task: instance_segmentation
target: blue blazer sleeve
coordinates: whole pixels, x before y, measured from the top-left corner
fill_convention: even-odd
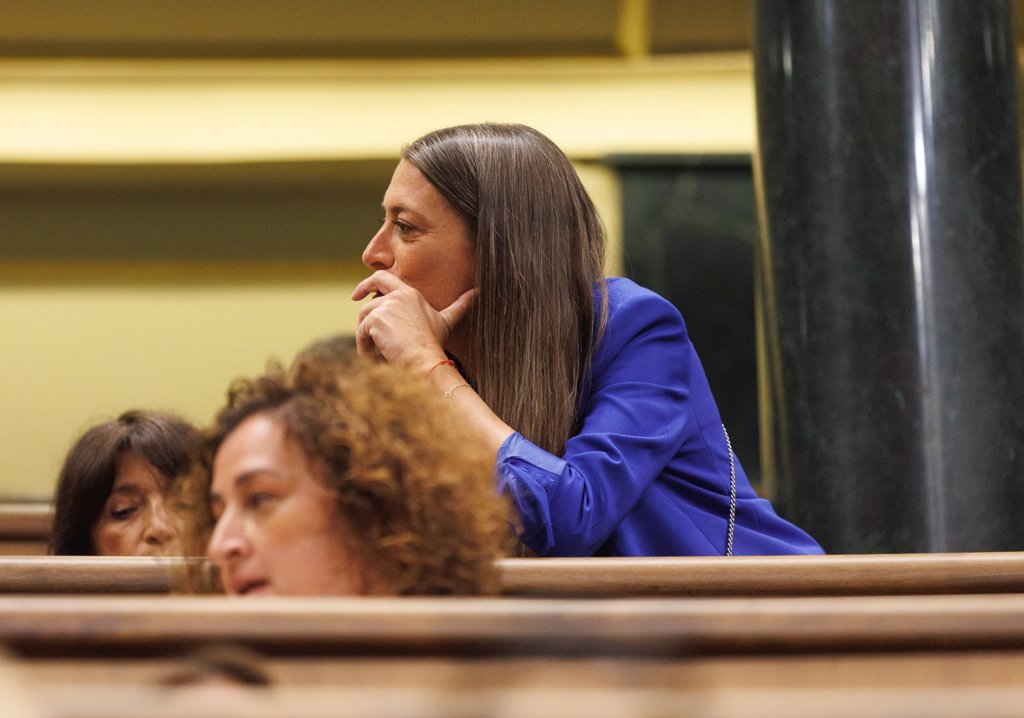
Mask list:
[[[562,458],[549,454],[516,433],[499,450],[497,469],[499,486],[510,494],[521,513],[523,542],[540,555],[593,555],[678,451],[692,426],[689,385],[692,354],[682,318],[671,304],[654,293],[642,290],[623,296],[610,294],[608,319],[604,335],[593,360],[591,380],[584,393],[579,432],[569,440]]]

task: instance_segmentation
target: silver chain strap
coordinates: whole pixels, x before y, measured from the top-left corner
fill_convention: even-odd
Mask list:
[[[722,426],[726,441],[730,463],[730,495],[729,512],[727,532],[725,556],[733,556],[733,545],[736,517],[737,493],[735,463],[735,458],[728,433],[723,423]]]

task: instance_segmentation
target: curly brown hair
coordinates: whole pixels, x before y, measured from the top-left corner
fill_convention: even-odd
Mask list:
[[[343,363],[314,356],[299,360],[287,371],[276,365],[257,378],[235,380],[229,389],[227,401],[208,433],[203,461],[208,468],[222,443],[246,418],[262,413],[282,422],[286,435],[297,442],[334,496],[346,531],[337,536],[351,556],[359,556],[365,582],[377,592],[397,594],[486,594],[498,592],[498,574],[493,561],[501,555],[510,535],[510,511],[506,500],[497,494],[493,478],[494,457],[468,439],[444,403],[421,377],[413,376],[401,368],[354,359]],[[210,473],[206,471],[197,498],[208,523]]]

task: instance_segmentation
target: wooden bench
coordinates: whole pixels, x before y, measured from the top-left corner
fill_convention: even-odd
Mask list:
[[[1024,595],[811,598],[711,598],[603,600],[392,598],[313,599],[138,596],[0,596],[0,639],[19,655],[16,665],[29,691],[51,715],[69,718],[128,716],[409,716],[496,715],[564,716],[683,715],[718,716],[1015,716],[1024,702]],[[203,685],[178,691],[164,685],[190,649],[215,642],[258,649],[272,686],[265,688],[213,688],[216,703]]]
[[[150,653],[177,650],[212,641],[238,643],[274,653],[330,654],[553,655],[622,655],[677,656],[720,654],[858,651],[1024,649],[1024,594],[983,595],[965,596],[860,596],[856,597],[623,599],[600,600],[489,598],[267,598],[256,601],[215,596],[0,596],[0,642],[26,654],[71,655],[100,651]]]
[[[1003,718],[1018,715],[1024,702],[1024,653],[992,652],[894,654],[697,657],[676,661],[659,659],[547,658],[271,657],[262,662],[273,683],[266,688],[239,688],[211,697],[209,691],[170,690],[160,684],[182,669],[178,659],[24,659],[17,664],[27,691],[52,718],[176,718],[197,717],[336,718],[357,717],[449,718],[453,716],[621,718],[625,716],[701,716],[705,718],[818,718],[822,716]]]
[[[714,716],[993,716],[1016,715],[1024,701],[1024,595],[1024,553],[978,553],[806,557],[514,559],[500,561],[507,597],[483,599],[262,599],[168,596],[185,569],[183,560],[131,558],[0,556],[0,626],[0,643],[17,652],[16,669],[46,715],[67,718],[183,718],[203,716],[398,716],[506,715],[555,716],[689,715]],[[204,688],[175,690],[164,685],[195,647],[217,643],[255,648],[273,684],[268,688],[233,688],[211,701]],[[25,512],[30,530],[41,525],[39,510]]]
[[[709,557],[533,559],[503,561],[501,565],[506,594],[525,596],[792,596],[1002,593],[1024,592],[1024,552],[901,554],[762,557]]]
[[[1012,593],[1024,593],[1024,552],[995,553],[809,556],[805,557],[511,559],[499,561],[505,595],[527,597],[790,596]],[[185,571],[183,560],[122,557],[82,557],[0,556],[0,593],[169,593]]]
[[[118,594],[169,594],[180,585],[188,570],[184,559],[173,558],[73,556],[0,556],[0,593]]]
[[[40,555],[46,553],[49,540],[52,518],[49,504],[37,502],[33,503],[20,503],[0,502],[0,555]]]
[[[513,715],[598,717],[631,715],[770,716],[1009,716],[1024,706],[1024,595],[769,598],[551,599],[355,598],[311,599],[150,596],[0,596],[0,641],[18,653],[16,666],[28,692],[51,717],[78,718],[228,716],[260,717]],[[167,679],[180,671],[187,652],[214,642],[256,649],[271,685],[169,688]]]

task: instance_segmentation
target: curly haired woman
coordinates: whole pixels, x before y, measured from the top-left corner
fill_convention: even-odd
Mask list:
[[[496,558],[509,534],[508,510],[493,488],[493,461],[466,441],[443,400],[436,398],[423,381],[398,368],[355,361],[345,366],[313,358],[297,362],[287,373],[277,368],[256,379],[236,381],[229,390],[227,405],[219,412],[207,443],[211,470],[207,495],[213,524],[207,550],[226,592],[232,595],[373,595],[494,593],[497,589]]]

